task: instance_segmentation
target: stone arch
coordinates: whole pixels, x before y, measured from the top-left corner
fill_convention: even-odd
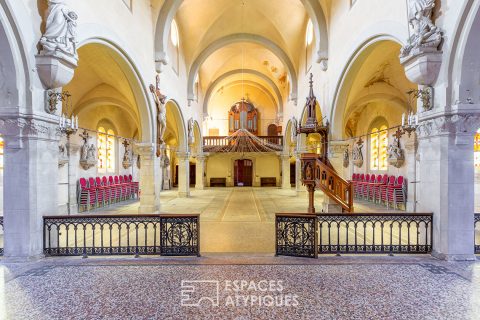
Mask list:
[[[135,98],[136,106],[138,110],[140,123],[141,124],[139,137],[145,142],[153,142],[155,135],[154,131],[156,126],[155,122],[155,117],[153,111],[155,109],[149,95],[148,88],[141,75],[142,73],[134,62],[135,60],[126,48],[128,47],[121,44],[114,33],[102,26],[96,29],[89,26],[82,29],[80,24],[79,31],[79,48],[91,44],[96,44],[106,47],[112,53],[111,56],[124,72],[133,94]]]
[[[34,64],[29,57],[28,50],[24,47],[19,28],[19,19],[15,15],[18,11],[20,15],[26,11],[22,3],[16,1],[13,5],[6,1],[0,2],[0,55],[3,59],[0,62],[0,98],[0,114],[4,111],[11,113],[19,110],[17,108],[28,109],[33,108],[32,103],[32,93],[31,89],[32,81],[29,70],[32,70]],[[13,6],[20,6],[20,8],[13,10]],[[19,17],[21,19],[26,17]]]
[[[188,136],[187,129],[185,124],[185,120],[180,107],[178,103],[173,99],[169,99],[166,103],[165,108],[166,106],[167,118],[167,122],[168,124],[169,118],[175,122],[175,124],[178,136],[178,151],[182,152],[186,152],[188,148],[188,141],[187,143]]]
[[[172,21],[177,11],[184,0],[165,0],[164,4],[163,4],[156,24],[155,39],[155,60],[157,64],[157,71],[161,71],[161,64],[165,65],[169,63],[167,52],[168,44],[168,38]],[[328,61],[328,49],[329,43],[328,36],[327,23],[323,9],[318,1],[319,0],[300,0],[304,6],[307,13],[313,24],[316,42],[316,47],[317,63]]]
[[[393,36],[389,35],[377,35],[368,39],[355,49],[351,55],[341,73],[335,89],[332,107],[330,113],[331,134],[333,139],[342,139],[344,134],[344,128],[343,124],[344,118],[344,113],[347,107],[347,100],[349,96],[348,92],[352,86],[355,78],[363,64],[372,52],[381,44],[387,42],[393,42],[401,45],[401,42]]]
[[[268,83],[270,87],[274,90],[278,103],[278,112],[283,113],[283,98],[277,85],[268,76],[261,72],[256,70],[250,69],[235,69],[237,70],[232,70],[225,73],[220,76],[211,83],[206,92],[203,107],[203,111],[204,115],[208,114],[208,104],[215,88],[219,84],[224,80],[229,77],[238,74],[249,74],[254,75],[260,78]]]
[[[296,101],[297,98],[298,82],[295,68],[289,57],[282,48],[272,41],[264,37],[253,34],[242,33],[238,34],[232,34],[216,40],[206,47],[194,60],[190,68],[188,75],[187,93],[189,101],[195,100],[194,87],[195,78],[201,66],[210,55],[216,51],[230,44],[242,42],[253,43],[260,45],[271,51],[272,53],[276,55],[286,68],[291,84],[291,88],[290,99]]]
[[[456,30],[452,37],[452,49],[448,58],[448,68],[447,68],[450,85],[447,89],[447,104],[469,103],[480,104],[480,91],[477,84],[480,80],[480,61],[477,59],[480,51],[480,40],[477,33],[480,32],[480,2],[473,0],[468,0],[465,4],[458,22]]]

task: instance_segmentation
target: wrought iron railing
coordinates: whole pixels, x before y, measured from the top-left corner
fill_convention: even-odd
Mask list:
[[[364,254],[381,253],[386,253],[390,254],[399,253],[406,253],[410,254],[423,253],[421,254],[430,253],[432,249],[432,214],[393,214],[372,213],[368,214],[321,214],[317,215],[319,226],[319,245],[318,250],[319,254],[364,253]]]
[[[276,255],[310,257],[317,257],[317,223],[315,215],[289,214],[276,214],[276,222],[275,226],[276,238]]]
[[[319,254],[424,254],[432,252],[432,214],[335,214],[326,214],[307,215],[297,214],[276,214],[276,254],[307,257],[315,257]]]
[[[0,256],[3,256],[4,252],[4,221],[3,216],[0,216]]]
[[[185,256],[200,255],[199,220],[199,215],[74,215],[70,216],[54,216],[44,217],[44,255],[49,256],[79,256],[100,255],[168,255]]]
[[[477,212],[474,216],[474,250],[475,254],[480,254],[480,214],[478,213]],[[478,236],[477,234],[478,232]]]

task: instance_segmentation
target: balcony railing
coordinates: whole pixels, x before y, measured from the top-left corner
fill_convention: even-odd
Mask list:
[[[295,214],[276,214],[276,254],[307,257],[315,257],[319,254],[426,254],[432,252],[432,214],[319,214],[315,215]]]
[[[199,237],[199,215],[76,215],[74,216],[54,216],[44,217],[44,255],[49,256],[79,256],[100,255],[135,255],[200,256]]]
[[[225,138],[229,137],[227,136],[207,136],[203,138],[203,146],[206,147],[224,146],[228,146],[229,140]],[[259,139],[265,144],[270,143],[268,144],[273,144],[281,146],[283,146],[283,136],[258,136]]]

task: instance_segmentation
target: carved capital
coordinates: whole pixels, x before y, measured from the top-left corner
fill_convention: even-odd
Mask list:
[[[469,134],[473,135],[479,127],[480,119],[480,114],[454,114],[452,115],[444,115],[422,121],[417,129],[417,132],[420,139],[429,137],[433,136],[455,134]]]
[[[23,148],[22,139],[28,138],[50,140],[59,140],[60,136],[57,125],[53,123],[31,118],[7,118],[5,119],[0,119],[0,134],[6,138],[7,142],[7,147],[14,148]]]
[[[149,158],[149,157],[153,158],[154,156],[155,149],[154,144],[150,143],[136,143],[134,146],[134,152],[139,155],[143,158]]]

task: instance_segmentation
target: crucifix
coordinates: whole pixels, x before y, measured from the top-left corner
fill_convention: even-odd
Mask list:
[[[160,78],[158,74],[156,77],[156,85],[151,84],[149,87],[155,102],[157,111],[157,134],[156,141],[157,147],[156,156],[159,157],[161,156],[161,147],[164,143],[163,138],[166,128],[167,124],[166,123],[166,105],[165,107],[167,97],[160,92]]]

